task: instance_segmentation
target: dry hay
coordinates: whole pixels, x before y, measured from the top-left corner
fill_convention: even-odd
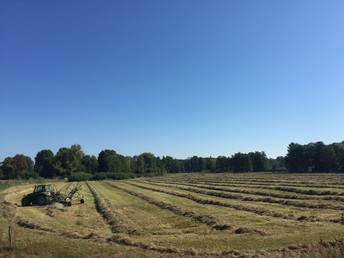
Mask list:
[[[67,210],[65,209],[64,208],[63,204],[55,202],[56,203],[53,203],[46,208],[46,215],[50,216],[51,217],[56,217],[59,213],[64,212]]]
[[[17,222],[18,225],[22,227],[32,229],[48,232],[56,232],[54,233],[58,232],[52,228],[48,227],[44,227],[35,222],[34,222],[31,220],[23,219],[19,217],[18,217],[16,222]]]
[[[131,225],[128,225],[128,221],[124,221],[121,217],[121,214],[117,212],[113,209],[108,201],[102,196],[100,194],[93,186],[88,183],[87,184],[91,192],[94,197],[97,210],[102,216],[105,220],[110,226],[113,233],[119,233],[138,234],[140,233],[138,229]]]
[[[141,193],[140,193],[120,187],[111,183],[107,183],[110,185],[115,188],[137,197],[141,199],[162,209],[165,209],[170,211],[178,215],[191,218],[194,220],[207,225],[211,228],[217,230],[222,230],[231,229],[232,227],[231,225],[219,223],[214,217],[208,215],[196,214],[195,212],[188,210],[182,208],[171,204],[156,200]]]

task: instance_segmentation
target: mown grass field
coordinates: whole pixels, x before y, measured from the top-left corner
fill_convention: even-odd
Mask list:
[[[57,257],[155,257],[167,256],[228,257],[344,257],[344,175],[338,174],[273,174],[269,173],[221,174],[193,173],[195,174],[171,174],[166,176],[119,181],[101,181],[84,183],[82,192],[85,198],[85,204],[74,203],[71,207],[64,207],[58,203],[45,206],[20,207],[20,201],[24,193],[32,191],[33,184],[13,186],[0,192],[1,203],[0,224],[0,256]],[[14,237],[13,250],[7,249],[8,225],[11,225]],[[67,183],[59,182],[56,187],[61,187]]]

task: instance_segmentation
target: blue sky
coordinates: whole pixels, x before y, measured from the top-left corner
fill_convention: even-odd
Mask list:
[[[194,0],[152,1],[22,1],[0,1],[0,161],[9,156],[24,154],[33,158],[41,149],[51,149],[54,153],[61,147],[68,147],[76,143],[81,145],[85,153],[97,156],[102,149],[112,149],[121,154],[133,156],[145,152],[151,152],[158,156],[172,156],[176,158],[186,158],[194,155],[206,157],[229,156],[237,152],[265,151],[269,157],[286,155],[289,142],[305,143],[323,140],[326,144],[344,141],[344,2],[339,0],[324,1],[308,0],[275,1],[271,0],[217,1]]]

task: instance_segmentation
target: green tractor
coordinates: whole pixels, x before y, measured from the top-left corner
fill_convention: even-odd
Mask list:
[[[79,199],[81,204],[85,203],[84,202],[84,198],[79,192],[81,189],[81,184],[77,183],[78,184],[72,184],[68,185],[64,188],[58,191],[56,189],[52,184],[46,184],[36,185],[33,192],[27,195],[22,198],[22,206],[30,206],[31,204],[43,206],[49,204],[53,202],[57,202],[61,203],[66,206],[72,206],[72,200]]]
[[[28,206],[32,204],[39,205],[46,205],[54,201],[55,201],[57,193],[56,188],[52,185],[36,185],[33,192],[27,195],[25,195],[22,199],[22,206]]]

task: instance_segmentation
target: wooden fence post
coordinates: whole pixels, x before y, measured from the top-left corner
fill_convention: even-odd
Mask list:
[[[9,226],[8,232],[9,240],[9,249],[12,249],[13,244],[12,239],[12,229],[10,225]]]

